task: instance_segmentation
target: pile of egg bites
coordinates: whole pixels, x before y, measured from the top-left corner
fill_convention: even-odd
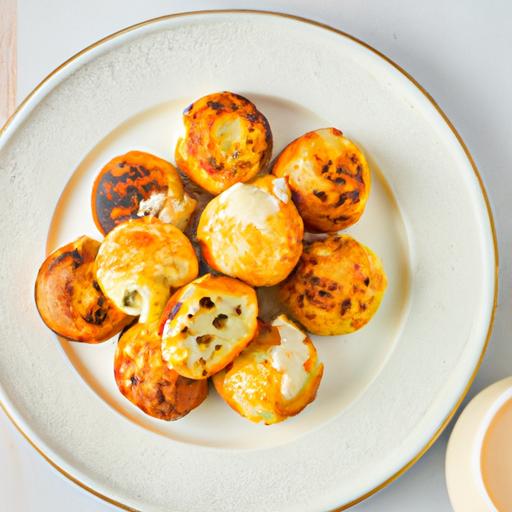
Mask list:
[[[114,376],[121,394],[150,416],[168,421],[182,418],[206,399],[210,376],[217,392],[235,411],[251,421],[274,424],[298,413],[314,400],[324,371],[308,332],[319,335],[347,334],[364,326],[377,311],[387,284],[381,261],[369,248],[339,231],[357,222],[364,211],[370,189],[370,172],[363,153],[335,127],[311,131],[289,143],[271,164],[272,134],[268,121],[250,100],[228,91],[202,97],[183,111],[184,132],[175,149],[176,166],[146,152],[132,151],[108,161],[95,180],[91,197],[94,222],[104,237],[101,243],[85,235],[51,253],[40,267],[35,288],[36,305],[44,322],[52,331],[69,340],[96,344],[120,333],[114,360]],[[270,286],[278,299],[279,313],[262,321],[256,291]],[[317,234],[304,241],[304,232]]]

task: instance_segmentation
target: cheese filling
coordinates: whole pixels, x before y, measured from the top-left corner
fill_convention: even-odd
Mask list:
[[[126,288],[123,296],[121,309],[127,314],[135,316],[139,316],[139,323],[146,323],[154,321],[158,319],[162,311],[169,296],[169,288],[161,285],[155,285],[151,288],[145,285],[134,285]]]
[[[308,374],[304,368],[304,364],[310,357],[308,346],[303,342],[307,336],[280,316],[271,324],[278,329],[280,335],[281,341],[280,345],[274,347],[269,351],[272,359],[272,365],[277,371],[282,372],[280,392],[286,400],[290,400],[296,397],[305,384],[308,378]]]
[[[272,195],[258,187],[251,185],[241,183],[237,183],[228,189],[219,196],[219,201],[224,208],[218,213],[222,217],[234,218],[240,225],[245,226],[251,224],[263,231],[269,231],[268,218],[280,212],[279,200]]]
[[[219,149],[225,154],[231,153],[233,148],[239,146],[244,137],[244,129],[240,118],[238,117],[228,120],[223,120],[217,124],[214,134],[214,138],[218,140]]]
[[[211,297],[204,297],[211,301],[207,307],[201,306],[200,301],[192,300],[185,303],[185,297],[180,298],[184,305],[177,313],[175,318],[167,321],[163,330],[163,340],[170,337],[178,339],[178,343],[167,344],[163,343],[162,350],[165,359],[182,361],[186,359],[186,366],[192,368],[201,358],[206,362],[215,357],[215,353],[223,354],[231,350],[232,346],[247,336],[249,326],[245,320],[255,314],[252,307],[248,305],[245,299],[236,296],[211,294]]]
[[[141,200],[139,204],[139,209],[136,216],[142,217],[148,215],[157,216],[162,209],[167,198],[167,194],[163,192],[159,192],[151,195],[146,199]]]
[[[288,203],[290,198],[290,191],[285,179],[283,178],[276,178],[272,184],[273,193],[278,199],[284,203]]]
[[[174,197],[164,192],[158,192],[151,195],[145,200],[141,200],[137,216],[141,217],[150,215],[158,217],[162,222],[174,225],[183,231],[185,229],[196,206],[196,201],[185,192],[182,197]]]

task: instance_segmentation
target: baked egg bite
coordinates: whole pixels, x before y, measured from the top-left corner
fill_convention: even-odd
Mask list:
[[[322,335],[333,335],[350,333],[363,327],[375,314],[382,300],[387,284],[387,280],[381,261],[371,250],[348,235],[331,235],[324,239],[305,243],[303,254],[295,270],[279,288],[279,297],[293,317],[312,333]]]
[[[173,224],[181,230],[185,229],[196,206],[196,201],[185,192],[179,175],[175,167],[168,162],[151,154],[139,151],[131,151],[123,155],[114,158],[105,165],[95,180],[91,198],[93,217],[96,225],[102,234],[106,234],[119,224],[127,220],[150,215],[157,217],[163,222]]]
[[[173,225],[164,223],[152,217],[145,217],[141,219],[134,219],[119,225],[108,233],[101,245],[96,260],[96,274],[98,282],[105,295],[111,299],[117,307],[127,314],[138,316],[141,323],[150,323],[158,320],[173,289],[184,285],[193,280],[198,274],[198,261],[191,243],[183,233]]]
[[[258,111],[254,104],[242,96],[229,92],[221,92],[205,96],[192,103],[183,113],[185,133],[178,141],[175,152],[175,160],[180,169],[199,185],[212,194],[218,194],[237,182],[244,182],[250,180],[266,167],[270,160],[272,149],[272,136],[269,124],[264,115]]]
[[[362,151],[336,128],[326,128],[306,133],[292,142],[280,153],[273,166],[272,173],[279,177],[286,177],[295,203],[308,231],[315,232],[336,232],[357,222],[364,211],[370,190],[370,171]]]
[[[45,324],[57,334],[71,340],[89,343],[97,343],[111,338],[133,319],[121,311],[103,294],[96,280],[94,272],[94,262],[100,246],[99,242],[84,235],[75,241],[60,248],[49,255],[39,269],[35,286],[35,302],[40,315]]]
[[[232,361],[245,347],[255,335],[257,327],[258,304],[254,289],[242,282],[228,277],[207,274],[177,291],[170,299],[161,320],[162,350],[163,359],[181,375],[194,379],[205,379],[219,371]]]
[[[183,417],[203,402],[208,394],[208,384],[206,380],[194,380],[181,376],[176,372],[168,367],[162,358],[160,337],[158,333],[158,324],[151,325],[138,323],[126,330],[121,336],[115,352],[114,367],[115,380],[119,389],[124,396],[148,415],[164,420],[176,420]]]
[[[237,183],[208,203],[201,215],[197,231],[197,237],[205,260],[214,269],[227,275],[238,278],[253,286],[271,286],[285,279],[295,266],[302,252],[303,223],[290,197],[290,192],[284,179],[268,175],[259,178],[250,183]]]
[[[323,374],[323,364],[319,362],[316,349],[308,336],[282,314],[271,325],[260,329],[260,333],[240,355],[222,371],[216,374],[213,379],[216,390],[227,403],[242,416],[254,422],[263,422],[267,424],[277,423],[297,414],[314,400]]]

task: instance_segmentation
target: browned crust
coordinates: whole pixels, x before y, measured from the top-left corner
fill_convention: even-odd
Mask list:
[[[279,286],[279,297],[291,315],[312,333],[322,335],[346,334],[359,329],[368,323],[378,309],[388,283],[381,262],[372,251],[348,235],[331,235],[325,239],[305,243],[302,256],[294,272]]]
[[[169,369],[161,357],[160,338],[156,332],[156,327],[140,324],[136,324],[121,335],[116,351],[114,363],[114,373],[116,382],[121,393],[129,400],[147,414],[158,419],[170,421],[182,418],[204,401],[208,393],[208,384],[206,380],[201,381],[189,379],[181,376],[173,370]]]
[[[355,144],[344,137],[341,131],[335,128],[326,128],[307,133],[296,139],[285,147],[273,164],[272,173],[279,177],[286,177],[292,193],[292,197],[304,221],[307,232],[336,232],[357,222],[364,212],[371,184],[370,171],[363,153]],[[309,165],[302,165],[305,159]],[[330,143],[324,143],[327,137]],[[333,140],[337,143],[335,150]]]
[[[94,261],[100,245],[97,241],[84,236],[50,254],[42,265],[38,273],[35,286],[35,300],[40,316],[47,326],[57,334],[71,340],[89,343],[96,343],[109,339],[131,322],[132,318],[119,311],[114,305],[102,292],[95,278],[94,271]]]
[[[105,235],[119,224],[130,219],[138,218],[139,207],[142,200],[147,200],[153,193],[166,193],[171,187],[176,195],[182,195],[183,187],[176,169],[168,162],[151,154],[139,151],[130,151],[111,160],[104,166],[94,181],[91,198],[92,213],[95,224],[101,233]]]
[[[249,181],[268,166],[272,154],[273,138],[268,121],[252,102],[240,95],[225,91],[208,95],[197,100],[185,109],[183,116],[186,133],[178,142],[175,153],[175,159],[178,166],[193,181],[212,194],[218,194],[235,183]],[[228,155],[221,147],[220,141],[216,137],[215,126],[223,119],[229,121],[240,118],[244,132],[244,145]]]

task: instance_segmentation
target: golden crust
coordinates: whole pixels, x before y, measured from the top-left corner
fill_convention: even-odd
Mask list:
[[[138,323],[123,333],[116,348],[114,364],[115,379],[120,391],[124,396],[148,415],[164,420],[176,420],[183,417],[203,402],[208,394],[208,385],[206,380],[202,381],[192,380],[181,376],[169,368],[162,358],[157,326],[152,326]]]
[[[314,400],[323,374],[323,365],[319,362],[316,350],[311,340],[304,334],[303,342],[307,349],[308,357],[303,366],[306,372],[306,380],[296,395],[291,399],[285,398],[282,391],[283,372],[274,367],[272,351],[283,343],[279,329],[274,326],[261,326],[258,335],[242,353],[227,367],[212,378],[217,391],[226,402],[239,414],[254,422],[263,422],[267,424],[277,423],[297,414]],[[281,318],[291,325],[294,325],[282,315]]]
[[[140,315],[140,322],[145,323],[158,320],[173,289],[184,285],[193,280],[198,274],[198,261],[191,243],[183,233],[175,227],[151,217],[145,217],[141,219],[127,221],[108,233],[100,247],[96,261],[96,275],[102,290],[119,308],[129,314]]]
[[[280,298],[292,316],[314,334],[325,335],[347,334],[363,327],[375,314],[381,302],[387,285],[387,281],[382,264],[378,258],[371,250],[347,235],[332,235],[325,239],[307,243],[298,266],[285,282],[280,285],[279,292]]]
[[[175,152],[177,166],[196,183],[212,194],[218,194],[235,183],[248,181],[266,167],[270,159],[272,150],[272,134],[267,120],[248,99],[230,92],[222,92],[208,95],[197,100],[184,111],[183,118],[186,134],[178,140]]]
[[[152,215],[157,217],[165,223],[170,223],[182,230],[186,228],[196,206],[196,201],[185,192],[181,180],[175,167],[168,162],[151,154],[139,151],[131,151],[109,161],[97,176],[93,186],[91,201],[93,217],[96,225],[102,234],[106,234],[119,224],[130,219],[134,219],[147,215]]]
[[[264,176],[246,184],[237,184],[210,201],[202,213],[197,230],[197,237],[205,260],[215,270],[240,279],[253,286],[272,286],[285,279],[295,266],[302,252],[303,223],[291,199],[289,190],[284,179],[278,179],[273,176]]]
[[[162,353],[164,360],[168,361],[171,367],[184,376],[195,379],[205,379],[222,369],[233,360],[255,335],[257,324],[258,305],[255,291],[246,284],[232,278],[207,274],[179,290],[170,299],[161,320],[160,329],[162,336]]]
[[[94,262],[101,243],[86,236],[82,236],[75,241],[60,248],[48,256],[39,270],[35,287],[35,302],[42,319],[49,328],[59,335],[71,340],[89,343],[97,343],[111,338],[133,319],[122,312],[104,295],[99,287],[94,274]]]
[[[343,136],[342,132],[334,128],[326,128],[306,133],[289,144],[280,154],[273,165],[272,173],[279,177],[286,177],[295,203],[304,221],[307,230],[311,232],[334,232],[347,227],[358,221],[364,211],[370,189],[370,171],[364,155],[356,145]]]

